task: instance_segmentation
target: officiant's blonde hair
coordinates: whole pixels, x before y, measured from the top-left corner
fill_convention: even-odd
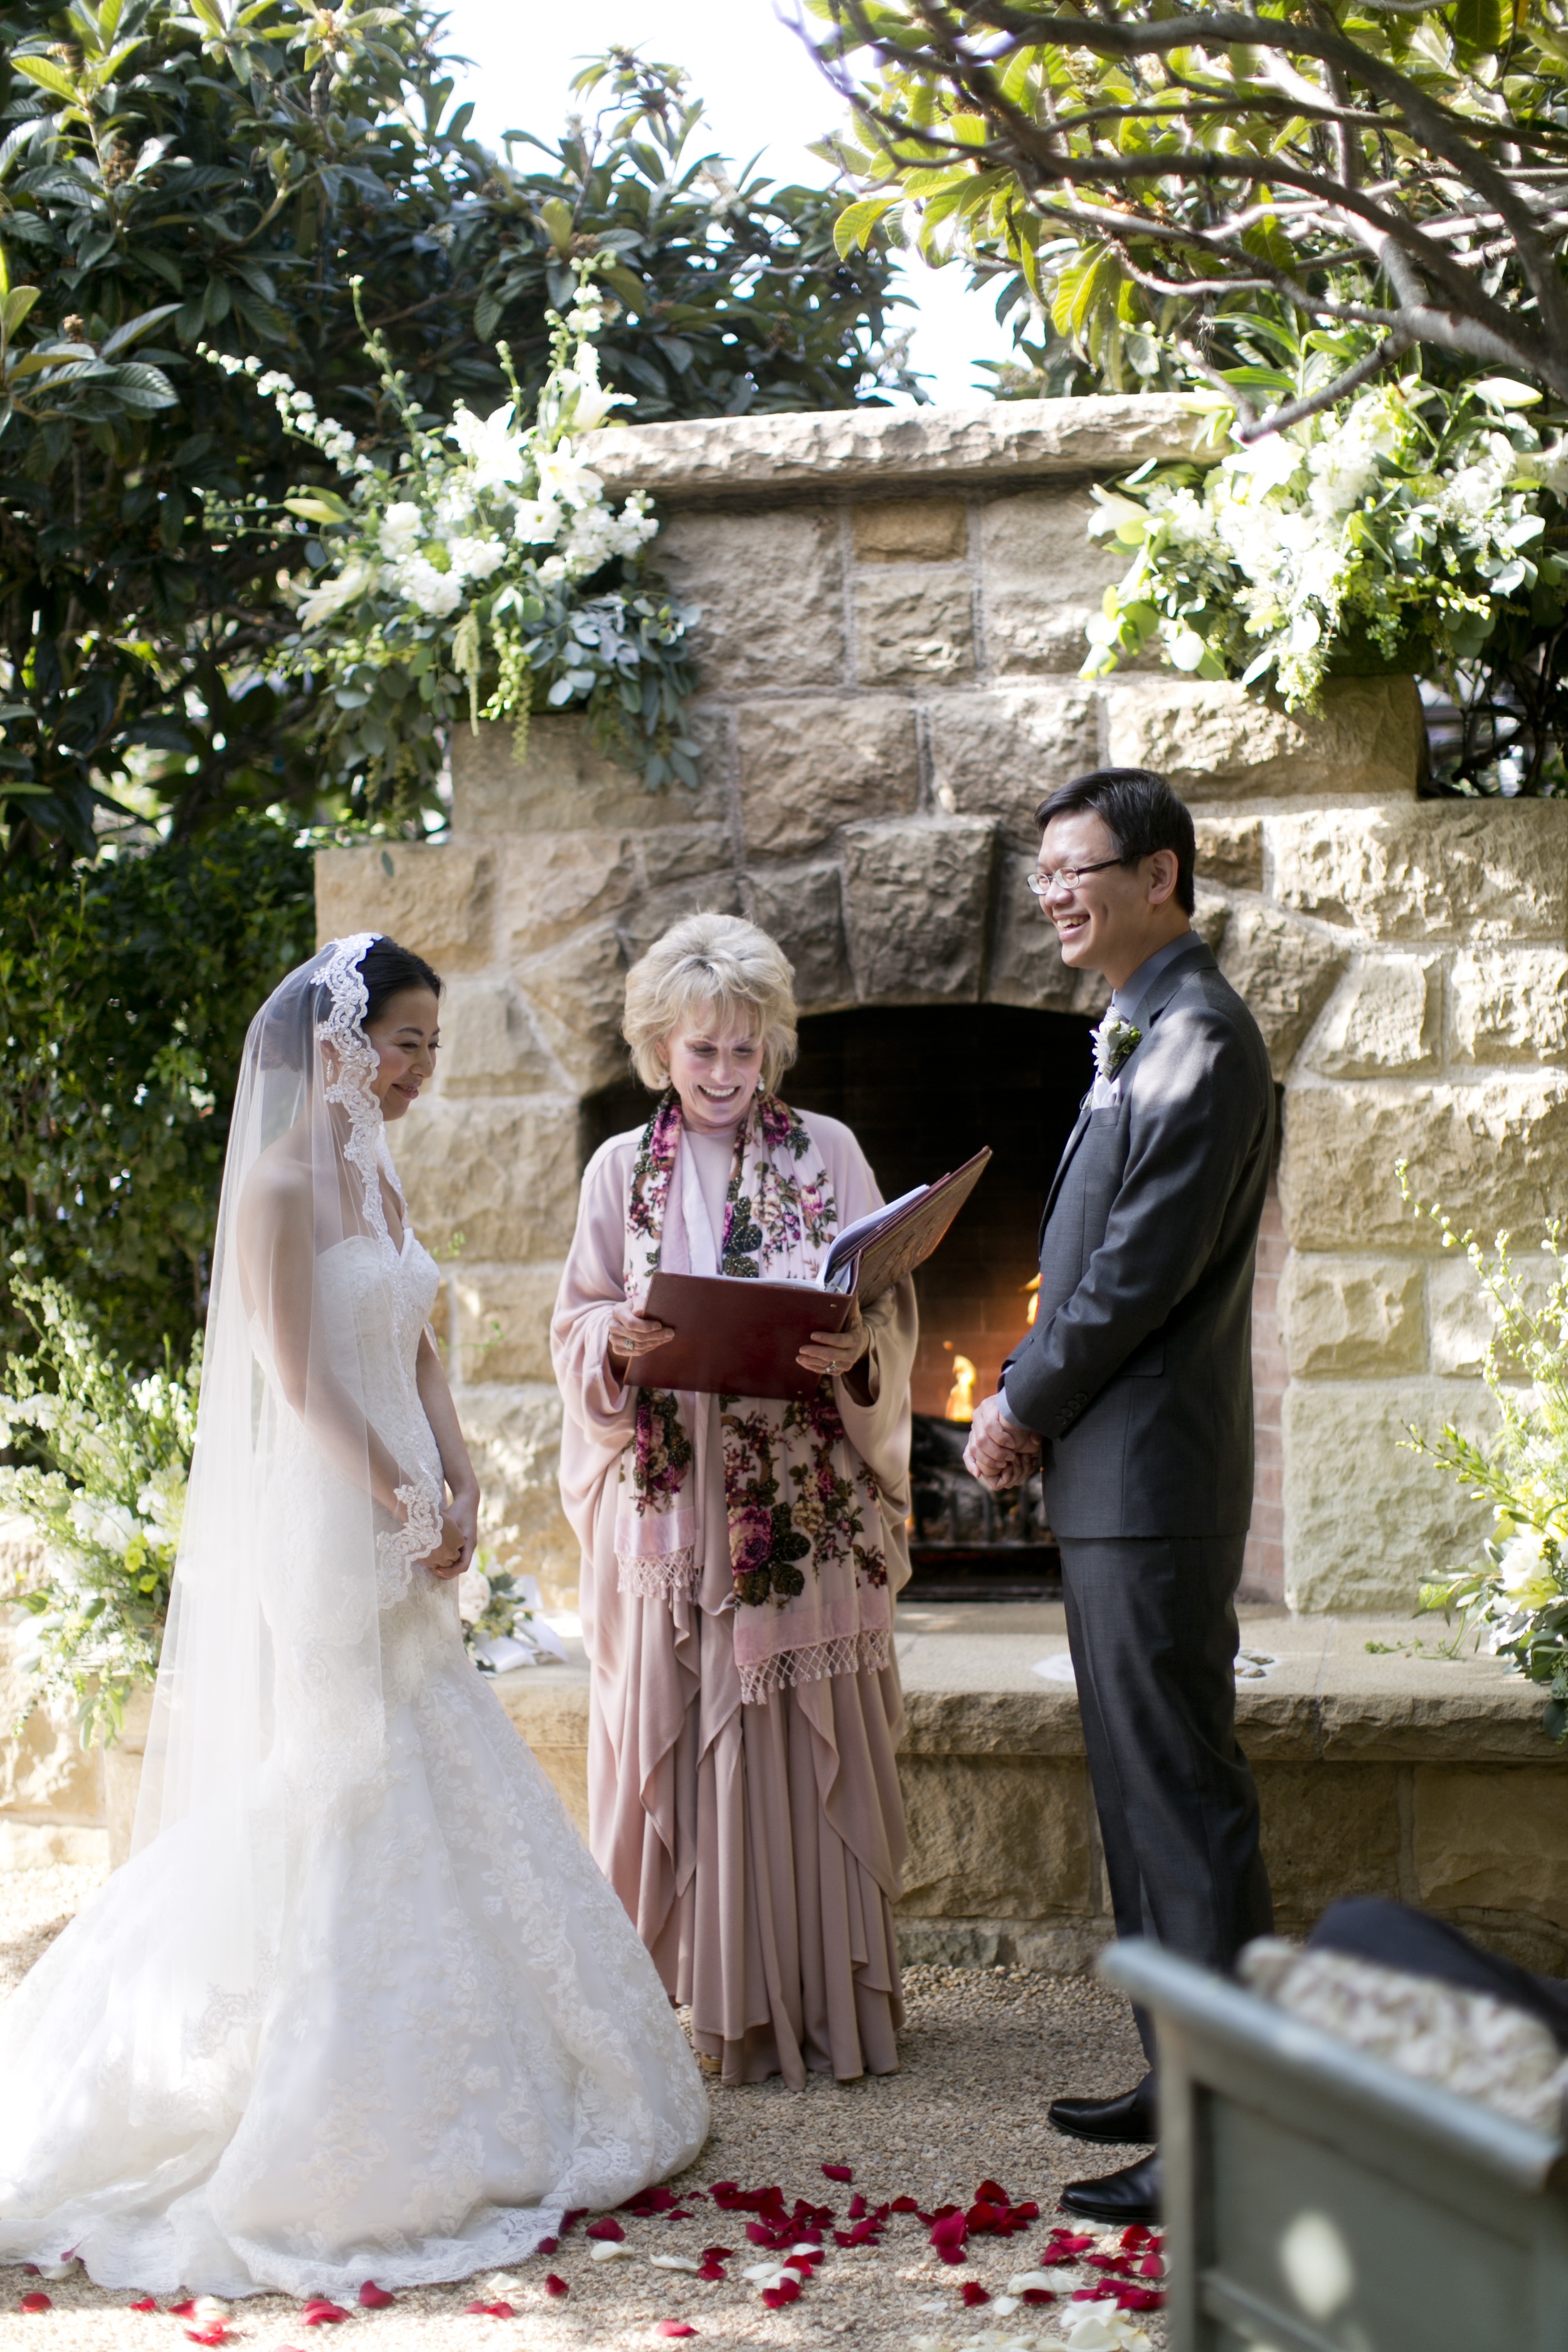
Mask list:
[[[700,1009],[727,1015],[742,1009],[753,1014],[763,1046],[763,1086],[771,1091],[796,1055],[796,1015],[792,966],[777,943],[761,928],[740,917],[703,911],[681,919],[653,944],[627,973],[623,1030],[637,1076],[651,1091],[663,1090],[670,1076],[661,1051],[664,1041],[679,1024]]]

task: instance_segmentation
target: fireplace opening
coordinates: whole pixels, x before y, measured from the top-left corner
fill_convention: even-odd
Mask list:
[[[854,1130],[888,1199],[950,1171],[986,1144],[994,1157],[937,1252],[915,1276],[921,1331],[912,1378],[913,1581],[908,1597],[933,1601],[1047,1597],[1059,1588],[1059,1564],[1041,1512],[1038,1478],[1020,1493],[992,1497],[962,1466],[967,1410],[995,1389],[1003,1360],[1028,1327],[1045,1195],[1093,1072],[1089,1024],[1080,1017],[994,1005],[859,1008],[801,1020],[799,1057],[780,1089],[792,1103],[840,1118]],[[650,1097],[630,1080],[603,1091],[583,1106],[584,1158],[608,1136],[646,1120]]]

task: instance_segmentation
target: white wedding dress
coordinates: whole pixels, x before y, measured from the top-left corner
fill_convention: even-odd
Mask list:
[[[64,1932],[0,2015],[0,2260],[57,2259],[74,2247],[100,2284],[156,2292],[352,2294],[367,2277],[388,2288],[455,2278],[527,2256],[571,2207],[606,2209],[691,2160],[707,2135],[707,2102],[695,2064],[650,1960],[549,1783],[464,1649],[454,1588],[411,1563],[414,1539],[382,1517],[368,1630],[339,1563],[354,1549],[366,1499],[332,1470],[279,1391],[264,1332],[250,1319],[251,1421],[276,1432],[249,1511],[269,1521],[258,1549],[267,1733],[231,1803],[193,1794]],[[437,1267],[409,1232],[399,1252],[384,1232],[347,1236],[320,1254],[312,1278],[336,1378],[363,1377],[363,1414],[410,1477],[440,1495],[439,1456],[415,1384],[415,1354],[438,1291]],[[246,1714],[246,1675],[240,1674],[214,1717]],[[185,1687],[174,1682],[171,1754]],[[239,1740],[232,1725],[215,1718],[206,1736]]]

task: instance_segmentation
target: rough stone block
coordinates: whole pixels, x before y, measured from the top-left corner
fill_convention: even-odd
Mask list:
[[[1042,1758],[900,1757],[900,1771],[910,1838],[900,1916],[1032,1918],[1088,1914],[1096,1908],[1089,1790],[1079,1763]]]
[[[579,1174],[577,1108],[561,1098],[525,1097],[510,1100],[462,1101],[439,1098],[420,1105],[397,1130],[396,1157],[415,1226],[427,1247],[448,1250],[460,1234],[464,1253],[479,1262],[544,1260],[564,1256],[574,1226]]]
[[[1495,1328],[1493,1308],[1466,1257],[1448,1253],[1429,1266],[1426,1285],[1431,1341],[1431,1369],[1439,1375],[1478,1379],[1482,1376],[1488,1345]],[[1538,1307],[1543,1305],[1554,1274],[1551,1259],[1533,1251],[1538,1235],[1524,1234],[1514,1259],[1515,1273],[1528,1299]],[[1506,1351],[1500,1351],[1505,1370],[1513,1369]]]
[[[1419,1904],[1438,1912],[1474,1907],[1494,1912],[1524,1912],[1562,1930],[1568,1926],[1568,1780],[1543,1736],[1541,1766],[1418,1767],[1415,1770],[1413,1845]]]
[[[101,1752],[83,1753],[73,1720],[56,1720],[42,1706],[33,1706],[20,1732],[12,1729],[36,1693],[37,1685],[18,1662],[29,1617],[20,1608],[0,1607],[0,1815],[16,1815],[36,1824],[90,1825],[100,1820],[102,1804]]]
[[[1263,827],[1258,816],[1201,815],[1194,819],[1197,852],[1196,872],[1200,879],[1239,890],[1262,890],[1264,869]]]
[[[1089,649],[1085,632],[1090,617],[1100,610],[1104,588],[1120,579],[1127,568],[1127,557],[1088,537],[1087,525],[1094,508],[1079,490],[1032,489],[986,502],[981,520],[984,629],[991,668],[999,675],[1045,671],[1078,672]]]
[[[857,561],[863,564],[953,562],[963,560],[967,547],[967,511],[961,499],[940,498],[868,500],[857,503],[852,509],[853,545]]]
[[[870,817],[912,813],[918,801],[919,773],[914,712],[908,703],[889,698],[817,698],[753,705],[741,711],[739,724],[740,795],[748,856],[796,856],[823,844],[839,825]]]
[[[702,751],[698,792],[678,784],[649,793],[637,772],[611,760],[596,747],[586,719],[577,716],[536,716],[531,721],[525,759],[520,765],[514,753],[514,730],[510,723],[481,721],[477,732],[465,723],[454,730],[451,746],[454,834],[458,837],[600,828],[646,833],[649,828],[721,821],[725,814],[723,761],[713,754],[721,746],[723,719],[697,708],[689,714],[693,733]]]
[[[482,968],[492,956],[493,860],[488,851],[458,844],[426,845],[374,842],[351,847],[321,849],[315,857],[318,935],[321,941],[362,931],[382,932],[429,961],[439,972]]]
[[[1287,1098],[1280,1192],[1288,1235],[1299,1248],[1437,1249],[1441,1237],[1430,1219],[1416,1217],[1401,1199],[1395,1164],[1407,1160],[1414,1195],[1422,1204],[1440,1203],[1460,1232],[1472,1229],[1488,1237],[1501,1228],[1534,1243],[1545,1220],[1568,1209],[1568,1076],[1540,1071],[1453,1086],[1426,1082],[1346,1081],[1293,1086]]]
[[[795,1000],[802,1013],[829,1010],[853,1003],[855,992],[844,931],[841,870],[836,864],[819,863],[800,867],[768,868],[751,877],[747,886],[752,919],[779,943],[794,966]]]
[[[534,832],[507,845],[503,871],[503,934],[510,963],[536,954],[590,921],[605,919],[624,906],[638,890],[633,836],[624,832],[574,831],[555,834]]]
[[[550,1326],[561,1270],[558,1265],[460,1266],[456,1275],[457,1337],[461,1381],[466,1385],[552,1381]]]
[[[1436,1435],[1447,1418],[1473,1436],[1482,1435],[1496,1420],[1489,1397],[1472,1389],[1461,1397],[1450,1387],[1362,1381],[1343,1383],[1293,1382],[1286,1391],[1283,1411],[1287,1597],[1291,1608],[1313,1613],[1414,1608],[1421,1583],[1470,1558],[1483,1531],[1479,1516],[1452,1478],[1440,1475],[1430,1461],[1407,1450],[1410,1424]]]
[[[861,1003],[901,1003],[973,1000],[979,995],[995,840],[994,828],[983,819],[959,819],[852,825],[845,830],[846,885],[852,960]]]
[[[516,1572],[536,1574],[547,1607],[574,1607],[580,1572],[581,1550],[560,1507],[558,1478],[561,1403],[553,1385],[496,1385],[465,1389],[457,1399],[461,1424],[475,1462],[482,1494],[481,1544],[493,1548],[500,1563]]]
[[[1457,1060],[1484,1064],[1521,1062],[1553,1064],[1568,1061],[1568,955],[1556,949],[1478,949],[1454,957],[1449,979],[1453,1053]]]
[[[482,1093],[532,1093],[561,1085],[561,1075],[543,1048],[515,991],[505,982],[458,979],[450,982],[442,999],[439,1066],[441,1093],[452,1097]]]
[[[1037,851],[1039,837],[1034,813],[1046,794],[1097,764],[1098,730],[1093,689],[1084,684],[1001,688],[975,697],[938,698],[930,708],[933,787],[940,806],[955,814],[995,816],[1017,848]]]
[[[1441,964],[1436,956],[1368,957],[1358,961],[1340,986],[1311,1046],[1311,1066],[1331,1076],[1373,1076],[1393,1073],[1415,1074],[1436,1067],[1441,1055]]]
[[[1327,933],[1291,920],[1266,903],[1248,898],[1232,902],[1220,959],[1222,971],[1247,1003],[1265,1038],[1277,1077],[1284,1077],[1346,960],[1346,950]]]
[[[1262,1817],[1262,1844],[1280,1929],[1303,1931],[1336,1899],[1357,1895],[1399,1897],[1400,1832],[1396,1766],[1267,1763],[1255,1764]]]
[[[1550,939],[1561,945],[1568,929],[1568,804],[1522,800],[1516,803],[1426,803],[1402,808],[1318,811],[1270,820],[1275,897],[1283,904],[1384,940],[1462,940],[1466,944],[1503,940]]]
[[[674,883],[681,883],[733,868],[733,851],[730,829],[721,824],[673,825],[644,835],[638,845],[645,887],[651,891]]]
[[[1425,1370],[1424,1269],[1419,1261],[1292,1252],[1280,1280],[1278,1308],[1281,1335],[1290,1373],[1298,1377],[1386,1376]]]
[[[857,677],[863,685],[876,686],[896,682],[950,681],[972,675],[974,666],[973,586],[966,573],[931,575],[904,572],[895,574],[869,574],[858,583],[855,594]]]
[[[578,1094],[586,1095],[626,1074],[626,1051],[619,1034],[627,960],[625,944],[616,927],[604,924],[568,939],[552,950],[518,967],[517,978],[541,1033]]]
[[[885,493],[888,483],[1013,481],[1051,475],[1078,478],[1196,454],[1205,424],[1178,395],[1143,394],[1013,402],[984,401],[959,408],[857,408],[818,413],[705,418],[605,430],[584,439],[583,452],[616,499],[641,488],[665,500],[800,491],[821,495],[826,487]]]
[[[703,608],[692,642],[704,691],[729,693],[837,683],[843,676],[846,655],[837,516],[828,512],[771,510],[687,512],[670,517],[657,541],[657,558],[677,595]]]
[[[1291,716],[1234,683],[1152,677],[1113,682],[1108,692],[1109,749],[1111,763],[1149,767],[1165,775],[1184,798],[1200,801],[1268,797],[1414,796],[1425,744],[1424,720],[1416,689],[1408,678],[1330,680],[1323,688],[1323,717]]]
[[[731,869],[691,877],[649,893],[623,911],[615,927],[627,965],[636,961],[678,920],[699,910],[733,915],[742,911],[739,878]],[[624,1047],[616,1046],[622,1057],[615,1075],[624,1075]]]
[[[1098,976],[1076,973],[1063,963],[1056,926],[1046,917],[1026,887],[1026,877],[1037,866],[1036,853],[1006,851],[1000,864],[997,897],[996,933],[986,977],[985,996],[987,1002],[1058,1012],[1087,1012],[1097,990]]]

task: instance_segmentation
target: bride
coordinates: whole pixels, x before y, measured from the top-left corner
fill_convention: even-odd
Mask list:
[[[608,2208],[688,2163],[704,2143],[708,2111],[694,2061],[637,1933],[498,1701],[465,1655],[452,1581],[472,1556],[479,1492],[427,1325],[439,1275],[409,1228],[383,1123],[405,1114],[433,1066],[440,982],[418,957],[366,934],[331,943],[282,982],[251,1024],[233,1116],[216,1238],[197,1442],[131,1861],[56,1941],[0,2017],[0,2260],[55,2262],[73,2248],[100,2284],[159,2292],[324,2294],[449,2280],[529,2254],[573,2207]]]

